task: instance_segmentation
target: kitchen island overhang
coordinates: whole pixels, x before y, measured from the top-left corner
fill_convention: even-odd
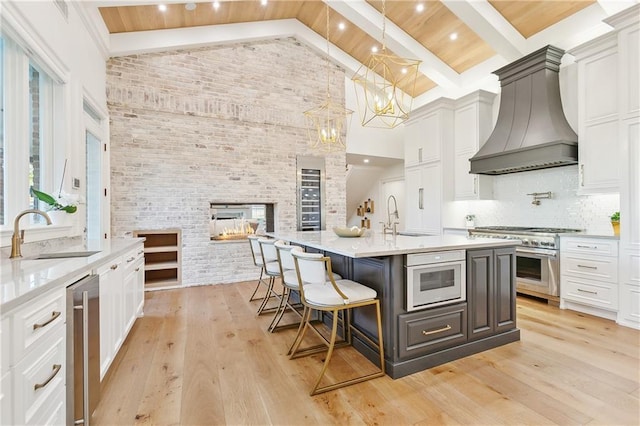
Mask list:
[[[520,340],[520,330],[516,328],[515,251],[518,241],[479,238],[456,235],[430,236],[395,236],[369,231],[365,236],[357,238],[340,238],[330,231],[308,232],[273,232],[270,236],[306,247],[307,251],[320,252],[331,258],[333,270],[343,276],[375,289],[381,301],[386,370],[389,376],[397,378],[480,352]],[[406,263],[407,255],[421,253],[449,252],[453,250],[465,250],[466,300],[412,311],[407,310]],[[373,313],[359,308],[351,316],[352,325],[375,340],[376,332]],[[367,343],[354,337],[353,346],[373,362],[378,356]]]

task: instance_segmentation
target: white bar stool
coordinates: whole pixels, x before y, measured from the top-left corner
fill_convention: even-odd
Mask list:
[[[260,249],[265,275],[269,277],[266,293],[259,308],[258,307],[257,315],[261,315],[263,313],[273,312],[277,309],[275,307],[267,309],[266,307],[269,300],[274,297],[279,299],[283,297],[274,290],[275,279],[280,277],[280,267],[278,262],[276,249],[274,245],[276,240],[269,238],[258,238],[258,242]]]
[[[299,287],[301,301],[305,307],[301,323],[296,337],[290,350],[290,359],[296,358],[318,352],[315,348],[299,349],[308,327],[312,330],[321,338],[328,348],[323,366],[310,394],[314,395],[358,383],[385,375],[384,355],[380,305],[376,291],[359,283],[345,279],[336,281],[332,274],[330,258],[317,253],[306,253],[300,249],[295,249],[290,250],[294,261]],[[346,331],[345,340],[347,344],[351,344],[351,332],[355,332],[360,337],[378,350],[380,358],[379,370],[373,373],[321,387],[320,383],[327,370],[336,342],[339,312],[344,312],[343,319],[346,323]],[[378,344],[354,327],[349,322],[348,313],[352,308],[375,305],[376,312]],[[333,316],[331,335],[328,340],[310,324],[310,315],[312,310],[331,312]]]

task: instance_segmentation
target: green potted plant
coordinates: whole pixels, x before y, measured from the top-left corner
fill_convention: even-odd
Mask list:
[[[618,211],[612,214],[610,218],[613,229],[614,235],[619,236],[620,230],[619,225],[620,227],[620,212]]]
[[[66,197],[60,196],[56,198],[49,194],[35,189],[32,186],[30,189],[31,195],[50,207],[44,209],[54,224],[61,225],[71,225],[71,216],[68,215],[77,212],[77,207],[75,203]]]

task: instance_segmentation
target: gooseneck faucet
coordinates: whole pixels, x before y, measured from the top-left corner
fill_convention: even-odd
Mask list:
[[[399,222],[396,221],[392,222],[391,216],[393,215],[397,221],[399,217],[397,205],[397,201],[394,195],[390,195],[387,200],[387,209],[388,219],[387,223],[381,222],[383,225],[383,234],[387,234],[387,231],[392,231],[393,236],[396,236],[397,232],[396,227]],[[391,210],[390,203],[393,199],[394,207],[393,213]]]
[[[12,238],[12,243],[10,259],[22,257],[21,250],[21,244],[24,240],[24,230],[21,231],[19,228],[19,222],[22,217],[27,214],[38,214],[42,216],[46,219],[48,225],[52,224],[51,220],[47,213],[40,210],[34,209],[28,209],[19,213],[14,220],[14,230]]]

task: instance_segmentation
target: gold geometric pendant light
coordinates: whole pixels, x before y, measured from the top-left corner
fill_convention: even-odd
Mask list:
[[[385,36],[386,15],[385,1],[382,0],[382,48],[380,52],[373,52],[367,62],[361,66],[352,79],[355,84],[356,96],[362,125],[366,127],[393,128],[407,120],[411,111],[414,91],[420,60],[402,58],[386,51]]]
[[[353,112],[342,105],[332,101],[329,90],[330,86],[330,75],[329,50],[330,46],[329,35],[329,8],[327,4],[326,9],[326,37],[327,45],[326,68],[327,74],[326,97],[326,101],[319,106],[308,110],[304,112],[305,116],[309,119],[309,134],[310,144],[313,149],[318,151],[325,152],[344,151],[346,147],[344,140],[348,120]]]

